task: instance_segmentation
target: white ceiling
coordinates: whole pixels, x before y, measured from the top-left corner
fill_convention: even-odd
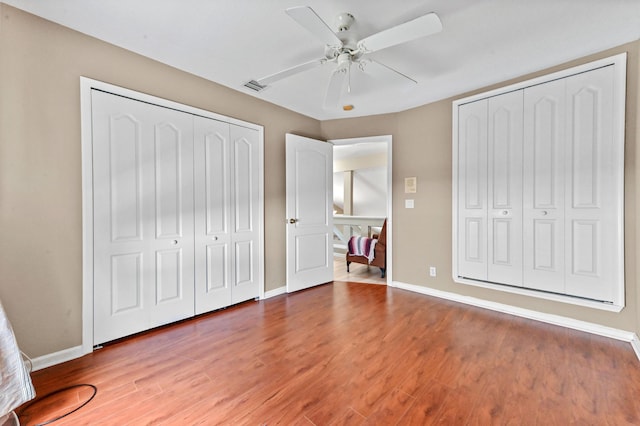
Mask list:
[[[100,39],[218,83],[320,120],[368,115],[399,111],[428,103],[555,65],[631,41],[640,39],[640,0],[277,0],[1,0],[6,3]],[[352,92],[340,104],[352,104],[356,107],[350,112],[323,109],[324,94],[334,65],[330,63],[274,83],[264,91],[257,93],[243,87],[244,83],[323,56],[324,45],[283,12],[287,7],[310,5],[328,24],[333,25],[334,17],[341,12],[349,12],[357,18],[354,30],[362,38],[430,12],[437,12],[444,28],[441,33],[372,53],[371,57],[417,80],[417,86],[381,81],[359,72],[352,74]]]

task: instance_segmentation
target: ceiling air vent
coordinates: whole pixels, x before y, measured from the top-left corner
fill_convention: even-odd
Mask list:
[[[250,81],[244,84],[244,86],[248,88],[257,92],[259,92],[267,87],[266,85],[262,85],[258,83],[258,82],[254,80],[250,80]]]

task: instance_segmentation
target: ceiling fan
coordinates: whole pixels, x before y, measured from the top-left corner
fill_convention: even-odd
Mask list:
[[[324,57],[289,68],[259,79],[250,81],[246,86],[258,91],[264,89],[270,84],[285,78],[322,65],[328,62],[332,62],[336,64],[328,85],[324,104],[324,108],[333,108],[338,106],[346,79],[347,85],[347,90],[350,91],[350,79],[351,67],[355,66],[361,71],[396,77],[409,82],[418,83],[413,79],[385,65],[366,56],[370,53],[407,42],[442,31],[442,25],[438,16],[434,13],[429,13],[402,24],[390,28],[359,40],[350,28],[356,19],[349,13],[342,13],[336,17],[337,27],[337,32],[333,31],[326,22],[322,20],[312,8],[307,6],[300,6],[286,9],[287,14],[308,31],[325,44]]]

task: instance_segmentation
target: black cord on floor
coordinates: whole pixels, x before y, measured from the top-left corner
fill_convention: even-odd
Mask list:
[[[92,395],[82,404],[71,411],[68,412],[50,420],[44,421],[46,422],[36,424],[35,426],[42,426],[50,424],[70,415],[75,412],[87,405],[97,394],[97,387],[91,384],[77,384],[62,388],[57,390],[49,393],[33,401],[22,407],[21,407],[20,411],[23,412],[27,411],[29,407],[35,404],[40,402],[45,399],[71,389],[82,387],[89,387],[93,389]]]

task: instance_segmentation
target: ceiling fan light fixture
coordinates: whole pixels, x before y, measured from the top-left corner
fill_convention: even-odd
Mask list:
[[[350,64],[352,59],[350,53],[346,52],[344,53],[340,53],[337,58],[338,69],[343,70],[341,69],[346,69]]]
[[[350,111],[354,109],[354,105],[350,104],[346,105],[343,105],[342,109],[345,111]]]

